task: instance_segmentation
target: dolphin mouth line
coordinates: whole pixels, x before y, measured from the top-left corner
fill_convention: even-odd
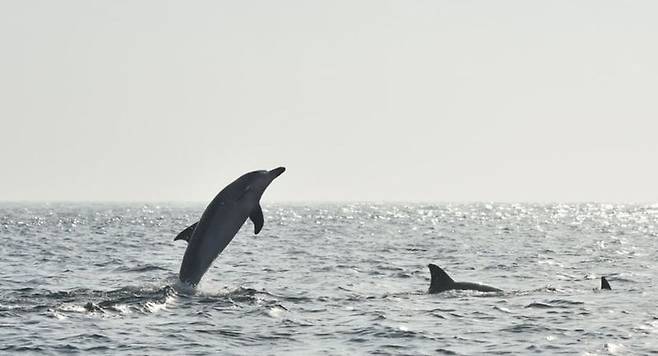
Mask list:
[[[273,169],[269,171],[270,175],[272,175],[272,179],[276,178],[277,177],[282,174],[286,170],[285,167],[279,167],[274,169]]]

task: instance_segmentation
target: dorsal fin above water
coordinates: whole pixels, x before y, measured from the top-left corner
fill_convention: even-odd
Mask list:
[[[430,293],[434,293],[449,290],[454,283],[453,279],[443,270],[438,266],[433,264],[429,264],[428,267],[430,271],[431,275],[431,282],[429,290]]]
[[[604,290],[611,290],[611,288],[608,282],[605,277],[601,277],[601,289]]]
[[[179,240],[184,240],[189,243],[189,240],[193,234],[196,227],[198,223],[198,221],[181,231],[175,238],[174,241]]]
[[[257,234],[260,232],[264,224],[264,219],[262,211],[260,204],[257,204],[256,206],[249,216],[250,220],[253,222],[254,226],[254,233]]]

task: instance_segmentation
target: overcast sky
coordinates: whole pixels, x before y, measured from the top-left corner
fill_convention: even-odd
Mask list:
[[[285,166],[289,169],[265,193],[267,201],[457,201],[550,202],[559,201],[658,202],[658,1],[380,1],[44,1],[0,1],[0,200],[85,201],[208,201],[228,183],[247,171]]]

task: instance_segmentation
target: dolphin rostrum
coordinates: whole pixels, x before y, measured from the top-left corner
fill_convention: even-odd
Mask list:
[[[431,283],[429,289],[429,293],[431,294],[443,292],[449,290],[471,290],[485,292],[501,292],[502,290],[490,286],[467,282],[456,282],[444,271],[439,267],[433,264],[428,265],[431,275]]]
[[[250,172],[243,175],[220,191],[204,211],[199,221],[188,227],[176,236],[174,240],[184,240],[188,242],[179,273],[179,279],[184,283],[196,286],[216,258],[230,242],[248,218],[253,222],[255,235],[259,233],[263,226],[264,220],[259,201],[265,190],[273,180],[285,171],[284,166],[269,171],[263,170]]]

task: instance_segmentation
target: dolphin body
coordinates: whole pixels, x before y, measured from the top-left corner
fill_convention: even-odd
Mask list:
[[[174,240],[184,240],[188,242],[179,273],[179,278],[182,282],[193,286],[197,285],[212,263],[230,242],[248,218],[253,222],[255,235],[259,233],[265,223],[259,201],[265,190],[273,180],[285,171],[284,166],[269,171],[263,170],[250,172],[243,175],[220,191],[204,211],[199,221],[188,227],[176,236]]]
[[[471,290],[485,292],[502,292],[502,290],[490,286],[467,282],[456,282],[444,271],[439,267],[433,264],[429,264],[428,267],[431,274],[431,282],[428,293],[433,294],[451,290]]]

